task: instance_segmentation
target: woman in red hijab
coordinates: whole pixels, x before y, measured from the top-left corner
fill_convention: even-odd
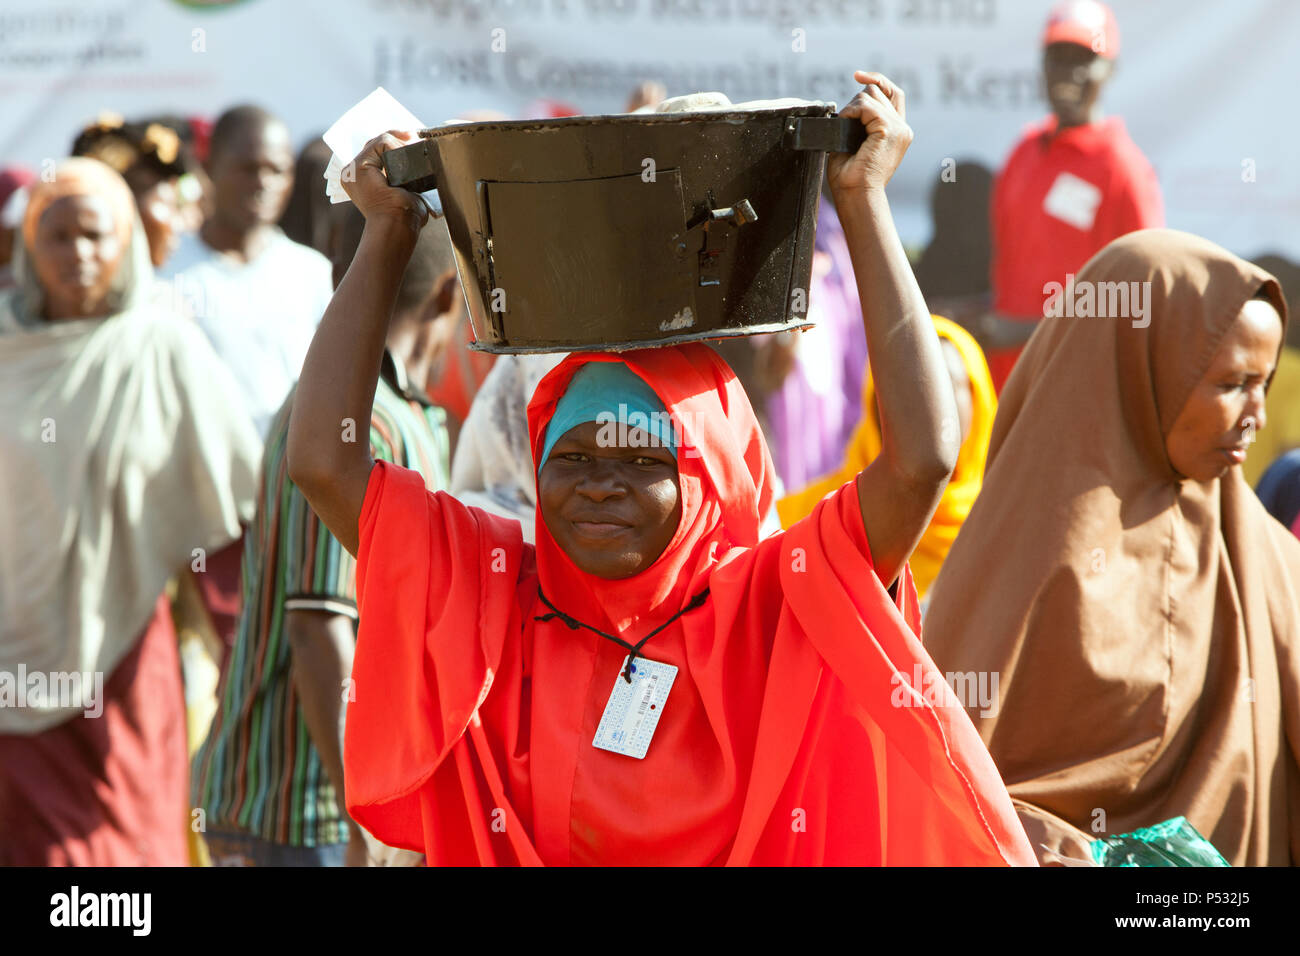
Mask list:
[[[360,624],[345,749],[348,810],[386,844],[423,850],[432,864],[1032,864],[1035,860],[999,777],[966,714],[920,645],[916,597],[906,560],[934,510],[957,453],[956,414],[937,339],[893,226],[883,189],[910,142],[901,92],[880,74],[856,73],[867,86],[840,114],[860,118],[869,133],[857,155],[831,157],[827,169],[859,279],[885,438],[881,457],[787,532],[759,541],[759,520],[771,504],[771,459],[743,390],[726,364],[706,345],[571,355],[541,381],[528,410],[538,480],[537,546],[524,545],[518,525],[425,489],[411,472],[370,460],[363,446],[339,441],[339,422],[368,411],[394,291],[425,214],[417,199],[387,186],[377,158],[401,140],[386,133],[358,155],[349,193],[368,219],[361,247],[320,326],[303,370],[289,438],[290,473],[327,525],[357,557]]]

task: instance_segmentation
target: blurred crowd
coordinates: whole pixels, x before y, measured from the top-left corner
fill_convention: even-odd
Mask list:
[[[382,846],[353,823],[344,808],[342,741],[357,615],[354,559],[327,531],[286,475],[285,445],[297,377],[321,316],[361,240],[364,220],[350,203],[330,205],[322,177],[331,153],[319,139],[294,154],[293,119],[241,104],[211,118],[180,114],[127,118],[106,112],[70,138],[69,156],[51,169],[0,168],[0,672],[13,675],[0,689],[0,865],[418,865],[420,854]],[[1060,833],[1088,833],[1094,806],[1123,806],[1107,829],[1187,814],[1234,864],[1300,861],[1300,716],[1294,697],[1296,604],[1268,583],[1291,572],[1246,561],[1264,532],[1219,478],[1195,508],[1181,500],[1162,535],[1187,534],[1203,580],[1182,592],[1195,614],[1168,614],[1169,642],[1198,661],[1177,685],[1130,662],[1122,634],[1106,634],[1096,602],[1125,601],[1160,545],[1157,535],[1138,548],[1124,535],[1160,510],[1125,484],[1145,466],[1107,473],[1123,456],[1103,433],[1129,427],[1096,415],[1138,415],[1127,389],[1142,376],[1123,350],[1097,354],[1116,368],[1094,374],[1098,394],[1114,379],[1114,409],[1089,394],[1048,394],[1051,382],[1013,371],[1044,316],[1046,285],[1064,283],[1117,238],[1165,225],[1157,174],[1117,118],[1101,109],[1121,45],[1108,9],[1087,1],[1058,8],[1041,37],[1048,115],[1025,131],[997,172],[967,161],[941,171],[932,188],[933,237],[911,257],[945,354],[960,415],[961,453],[947,492],[910,561],[940,669],[1006,672],[1000,716],[979,726],[1025,817],[1045,820],[1033,841],[1068,857],[1087,853]],[[341,423],[344,440],[369,441],[372,456],[421,471],[428,485],[533,528],[536,488],[524,410],[536,384],[563,356],[494,356],[476,350],[454,251],[441,223],[424,230],[395,307],[372,421]],[[824,195],[818,212],[807,330],[713,343],[741,379],[766,435],[783,489],[767,530],[789,527],[874,460],[883,445],[853,267],[833,203]],[[1300,535],[1300,343],[1288,324],[1275,371],[1265,382],[1242,382],[1246,438],[1230,463],[1280,525]],[[1060,403],[1078,446],[1114,452],[1078,465],[1069,520],[1006,475],[1039,454],[1011,425]],[[1062,666],[1088,675],[1117,730],[1050,751],[1086,715],[1063,713],[1053,690],[1022,676]],[[1127,566],[1135,576],[1107,590],[1083,578],[980,584],[983,562],[1028,572],[1072,550]],[[1300,267],[1266,250],[1237,250],[1255,258],[1259,287],[1284,319],[1300,287]],[[1227,717],[1242,679],[1279,702],[1270,730]],[[669,92],[651,81],[631,93],[626,110],[655,110]],[[1041,649],[1056,629],[1074,636],[1068,667]],[[1114,530],[1086,506],[1100,487],[1111,489]],[[544,101],[522,118],[576,116],[581,105]],[[984,497],[980,540],[960,547],[959,535]],[[984,615],[967,596],[982,589],[1009,611]],[[1156,265],[1131,279],[1177,284]],[[81,696],[67,692],[54,676],[76,674]],[[464,120],[505,119],[466,105]],[[1165,376],[1151,351],[1143,375]],[[1208,710],[1187,703],[1215,693]]]

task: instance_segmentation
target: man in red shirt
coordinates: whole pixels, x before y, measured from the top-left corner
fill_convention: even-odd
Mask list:
[[[1164,226],[1163,205],[1155,172],[1127,133],[1120,117],[1102,118],[1099,101],[1102,88],[1112,75],[1119,44],[1118,29],[1111,9],[1096,0],[1066,0],[1052,9],[1043,38],[1045,89],[1054,114],[1027,129],[998,176],[992,198],[992,265],[993,311],[978,318],[972,330],[984,348],[995,384],[999,392],[1040,317],[1051,292],[1068,286],[1067,278],[1108,242],[1133,230]]]

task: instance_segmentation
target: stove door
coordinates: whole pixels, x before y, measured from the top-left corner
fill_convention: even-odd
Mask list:
[[[689,231],[679,170],[658,168],[649,182],[640,174],[563,181],[478,183],[482,221],[487,224],[485,302],[492,313],[488,317],[502,345],[532,348],[583,341],[604,341],[612,345],[649,341],[699,331],[696,298],[698,232]]]

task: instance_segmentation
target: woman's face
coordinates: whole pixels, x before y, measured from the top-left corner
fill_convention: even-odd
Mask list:
[[[1279,314],[1268,301],[1252,299],[1246,303],[1201,380],[1197,383],[1165,440],[1168,457],[1181,476],[1198,481],[1210,481],[1223,476],[1231,466],[1243,463],[1255,432],[1265,427],[1265,390],[1273,372],[1284,332]]]
[[[52,320],[100,316],[108,313],[107,296],[125,250],[125,244],[119,237],[109,203],[97,196],[66,196],[52,203],[42,214],[37,226],[32,254],[35,273],[45,295],[45,317]]]
[[[628,442],[646,441],[647,447],[603,446],[599,440],[602,425],[590,421],[570,429],[555,444],[539,475],[539,501],[543,519],[556,542],[582,571],[608,580],[630,577],[653,565],[672,539],[682,516],[676,459],[669,448],[648,445],[650,436],[636,428],[627,431]]]
[[[152,264],[157,268],[162,266],[175,250],[184,229],[182,217],[182,203],[175,179],[167,178],[151,171],[135,174],[128,174],[126,178],[135,198],[149,246]]]

